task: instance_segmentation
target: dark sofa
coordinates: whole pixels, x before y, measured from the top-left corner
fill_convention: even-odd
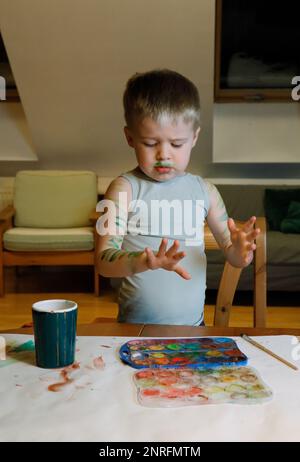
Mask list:
[[[300,291],[300,234],[284,233],[280,231],[270,230],[268,224],[267,231],[267,291]],[[266,216],[265,203],[265,189],[299,189],[300,186],[280,185],[219,185],[215,183],[225,203],[229,217],[239,220],[246,220],[253,215],[260,216]],[[221,252],[217,251],[207,251],[207,289],[218,289],[220,278],[224,263],[224,258]],[[243,270],[238,286],[238,290],[253,290],[253,270],[251,265]]]

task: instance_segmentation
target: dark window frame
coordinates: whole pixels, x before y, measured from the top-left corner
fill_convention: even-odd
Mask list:
[[[257,88],[226,89],[221,87],[221,53],[222,49],[221,45],[222,33],[222,6],[223,0],[216,0],[215,31],[215,61],[214,84],[214,101],[218,103],[247,102],[268,102],[272,101],[277,102],[294,102],[291,95],[292,89],[279,89]]]
[[[6,99],[2,101],[2,99],[0,102],[18,102],[20,101],[20,97],[18,91],[15,81],[14,80],[14,85],[8,88],[6,88]],[[11,70],[11,68],[10,63],[7,54],[4,43],[3,38],[1,34],[1,29],[0,32],[0,36],[1,46],[3,43],[3,48],[5,49],[5,53],[6,55],[4,59],[6,59],[4,61],[0,61],[0,66],[2,62],[3,63],[8,64]],[[2,77],[1,70],[1,66],[0,69],[0,74]],[[0,58],[1,60],[1,55]]]

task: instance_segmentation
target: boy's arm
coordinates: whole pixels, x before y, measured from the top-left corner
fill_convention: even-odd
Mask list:
[[[98,234],[96,254],[97,256],[97,270],[99,274],[108,277],[124,277],[148,270],[147,256],[145,251],[135,252],[130,252],[122,248],[123,239],[127,229],[127,219],[128,207],[132,197],[131,184],[124,178],[118,176],[110,185],[105,195],[105,200],[111,201],[110,206],[107,207],[106,212],[103,212],[97,222],[97,230]],[[108,234],[103,235],[103,228],[110,228]],[[123,193],[123,201],[119,201],[120,198],[119,193]]]
[[[216,187],[211,183],[206,180],[206,185],[208,189],[210,205],[207,217],[207,223],[224,255],[230,264],[235,267],[244,267],[249,265],[253,258],[253,251],[256,247],[254,240],[261,230],[257,229],[253,230],[253,227],[256,217],[252,217],[240,228],[236,227],[234,220],[228,217],[225,205],[221,196]]]

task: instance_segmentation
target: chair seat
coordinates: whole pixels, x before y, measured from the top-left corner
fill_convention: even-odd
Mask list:
[[[36,228],[16,227],[6,231],[3,236],[3,241],[4,249],[12,251],[69,251],[73,250],[82,251],[94,250],[94,227],[63,228],[58,229]]]

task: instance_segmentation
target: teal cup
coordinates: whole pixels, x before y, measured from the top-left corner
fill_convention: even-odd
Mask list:
[[[37,366],[43,368],[61,368],[73,364],[75,360],[75,354],[76,332],[78,305],[73,301],[58,299],[40,301],[33,304],[32,309],[34,331],[36,362]]]

